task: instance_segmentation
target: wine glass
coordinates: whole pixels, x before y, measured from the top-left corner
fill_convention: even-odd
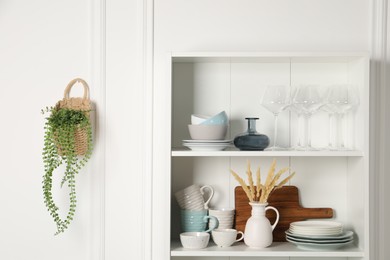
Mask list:
[[[264,150],[278,151],[276,150],[284,150],[288,149],[277,145],[277,126],[279,113],[289,106],[290,94],[290,90],[289,86],[283,85],[278,85],[274,86],[268,86],[266,89],[262,98],[261,105],[274,114],[274,132],[273,145]]]
[[[359,104],[359,98],[356,89],[349,85],[345,84],[335,85],[331,87],[329,94],[327,98],[327,103],[330,108],[334,111],[335,116],[337,120],[337,126],[336,145],[338,150],[349,150],[345,146],[344,138],[346,134],[345,119],[345,115],[350,111],[356,108]]]
[[[316,148],[312,147],[311,142],[311,116],[316,112],[323,106],[324,102],[319,90],[319,87],[315,85],[303,85],[298,87],[293,97],[292,104],[297,111],[303,116],[304,120],[304,125],[305,133],[304,135],[305,139],[301,149],[306,150],[317,150]]]

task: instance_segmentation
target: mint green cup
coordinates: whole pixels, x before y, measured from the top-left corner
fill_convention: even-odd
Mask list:
[[[219,223],[217,218],[213,216],[208,216],[208,210],[181,210],[181,225],[183,232],[209,232],[217,228]],[[213,225],[211,226],[207,229],[208,223],[211,218],[213,221]]]

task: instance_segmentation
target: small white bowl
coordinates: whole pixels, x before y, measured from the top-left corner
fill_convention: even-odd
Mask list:
[[[229,125],[188,125],[189,132],[192,139],[197,140],[224,140],[227,132],[228,126]]]
[[[225,111],[223,111],[205,120],[200,124],[204,125],[227,125],[228,123],[228,117]]]
[[[202,123],[211,117],[211,116],[196,114],[192,114],[191,117],[191,124],[196,125],[198,125]]]
[[[185,232],[180,234],[180,238],[182,245],[184,248],[193,249],[199,249],[206,248],[209,242],[210,236],[210,234],[205,232]]]

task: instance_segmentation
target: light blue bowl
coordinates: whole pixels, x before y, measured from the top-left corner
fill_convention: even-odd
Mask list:
[[[225,111],[223,111],[209,118],[201,123],[201,125],[227,125],[228,123],[228,117]]]

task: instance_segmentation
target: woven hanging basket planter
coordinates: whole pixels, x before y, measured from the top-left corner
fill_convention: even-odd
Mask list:
[[[44,141],[44,145],[42,154],[44,164],[43,187],[44,202],[57,227],[56,235],[65,231],[73,220],[76,209],[76,176],[85,165],[91,156],[93,147],[92,136],[92,129],[90,120],[91,102],[89,96],[89,88],[86,82],[80,78],[76,78],[69,82],[65,90],[63,99],[57,102],[55,107],[46,108],[46,112],[50,112],[50,116],[46,118]],[[67,194],[69,194],[69,206],[66,216],[60,214],[59,207],[54,200],[52,191],[53,185],[53,175],[58,174],[58,170],[64,171],[61,183],[61,188],[65,183],[68,187]],[[77,83],[81,83],[84,89],[83,97],[70,97],[71,88]]]
[[[89,116],[89,112],[91,109],[91,104],[89,96],[89,88],[87,83],[83,79],[79,78],[76,78],[69,82],[64,92],[64,97],[62,100],[58,101],[56,105],[56,109],[64,109],[62,108],[77,110],[85,111],[85,115]],[[86,129],[78,127],[75,131],[74,137],[75,145],[75,153],[78,155],[83,155],[87,152],[88,148],[88,134]],[[84,93],[83,97],[74,97],[70,98],[70,92],[73,86],[80,81],[84,88]],[[58,154],[62,155],[63,153],[61,148],[56,140],[58,150]]]

